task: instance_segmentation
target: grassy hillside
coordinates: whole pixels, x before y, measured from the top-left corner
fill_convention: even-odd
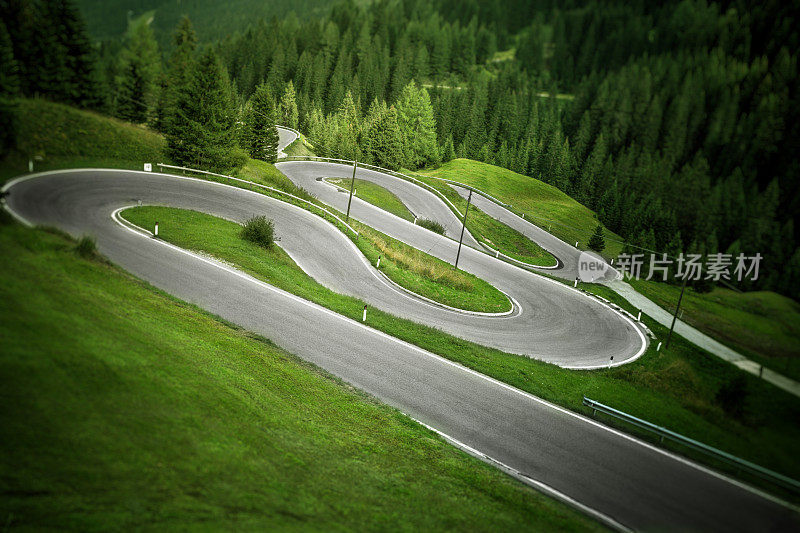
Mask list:
[[[587,372],[567,371],[551,365],[485,348],[374,309],[367,318],[371,326],[573,410],[587,412],[580,404],[583,394],[772,468],[797,476],[800,468],[791,445],[800,430],[793,422],[800,412],[800,401],[698,349],[681,338],[674,339],[671,350],[656,353],[654,344],[640,360],[616,369]],[[270,282],[352,318],[359,319],[363,302],[326,291],[303,275],[282,267],[272,254],[265,260],[265,253],[242,245],[236,229],[226,229],[231,223],[205,215],[178,210],[146,207],[126,211],[124,216],[146,227],[173,215],[169,234],[162,228],[163,238],[182,246],[204,251]],[[739,380],[745,380],[734,405],[720,401],[719,392]],[[592,286],[604,296],[632,310],[627,303],[604,286]],[[645,321],[661,340],[666,336],[666,329],[646,317]],[[608,419],[604,421],[631,431],[631,427]]]
[[[28,159],[33,159],[35,171],[61,168],[96,167],[142,169],[145,162],[166,162],[164,151],[167,144],[162,136],[144,127],[135,125],[87,111],[80,110],[64,105],[36,99],[20,99],[15,101],[15,118],[17,138],[17,148],[0,163],[0,181],[28,171]]]
[[[514,210],[525,214],[527,219],[552,233],[566,242],[573,244],[578,240],[580,249],[586,249],[588,241],[599,222],[593,212],[556,188],[536,179],[496,166],[468,159],[455,159],[436,169],[420,171],[420,175],[437,177],[460,182],[476,187],[513,206]],[[621,241],[620,237],[606,229],[606,248],[602,254],[611,257],[616,256],[621,250],[621,244],[611,241],[611,237]],[[440,189],[448,188],[448,186],[436,180],[426,181]]]
[[[277,526],[316,529],[482,529],[595,529],[596,525],[441,441],[428,430],[266,342],[157,291],[102,262],[79,258],[72,242],[56,234],[0,224],[0,267],[8,279],[0,287],[0,338],[4,338],[0,359],[0,493],[0,515],[6,528],[95,530],[100,529],[271,529]]]
[[[800,381],[800,304],[791,299],[769,291],[762,291],[742,293],[718,286],[711,293],[701,294],[690,289],[686,290],[681,304],[683,320],[700,330],[734,349],[774,370]],[[675,309],[681,287],[651,281],[630,280],[634,288],[662,307],[671,311]]]

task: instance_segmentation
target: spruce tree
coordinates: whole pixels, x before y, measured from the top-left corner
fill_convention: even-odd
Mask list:
[[[251,110],[251,143],[249,147],[249,153],[251,157],[273,163],[277,160],[277,150],[279,139],[275,118],[275,104],[267,83],[261,83],[256,89],[250,102]]]
[[[120,54],[119,75],[117,79],[116,114],[121,119],[139,123],[146,122],[150,112],[155,106],[157,98],[157,82],[161,66],[158,48],[153,32],[147,21],[138,21],[129,30],[130,36],[126,46]]]
[[[153,119],[153,126],[159,131],[165,133],[169,131],[172,114],[181,92],[186,90],[195,62],[195,53],[197,45],[197,38],[189,18],[184,16],[179,22],[173,34],[173,43],[175,47],[170,57],[167,67],[167,72],[159,78],[159,85],[158,99]]]
[[[397,118],[397,113],[394,107],[387,109],[385,103],[378,104],[376,100],[371,107],[368,116],[368,125],[364,134],[366,149],[369,158],[377,165],[393,170],[398,170],[404,166],[404,156],[402,138]]]
[[[0,20],[0,96],[18,95],[19,89],[19,68],[13,52],[13,48],[10,37],[4,24]]]
[[[588,243],[589,248],[599,253],[605,249],[605,243],[602,226],[598,224]]]
[[[440,160],[438,144],[436,137],[436,125],[429,95],[426,89],[418,86],[412,81],[405,86],[396,104],[397,116],[402,138],[406,162],[410,168],[415,169],[431,164],[437,164]]]
[[[280,101],[278,117],[282,125],[283,125],[296,129],[299,127],[299,116],[295,89],[292,81],[290,80],[287,84]]]
[[[235,107],[232,101],[226,74],[213,50],[209,48],[200,58],[185,91],[181,92],[178,99],[171,127],[167,137],[169,156],[178,163],[200,169],[226,172],[239,167],[246,161],[246,155],[237,147],[235,122],[237,117]]]

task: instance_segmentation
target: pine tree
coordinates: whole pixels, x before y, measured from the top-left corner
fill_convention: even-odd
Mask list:
[[[179,22],[173,34],[173,43],[175,47],[170,57],[166,73],[159,76],[158,98],[153,119],[153,125],[157,130],[165,133],[169,131],[172,114],[178,100],[180,93],[186,90],[194,67],[197,38],[189,18],[184,16]]]
[[[13,52],[13,47],[8,33],[6,27],[0,19],[0,96],[18,95],[19,89],[19,68]]]
[[[429,94],[425,88],[419,87],[412,81],[404,87],[396,106],[398,121],[402,137],[406,162],[413,170],[429,164],[438,164],[440,159],[436,134],[436,126]]]
[[[296,100],[296,94],[294,86],[291,80],[287,84],[280,101],[278,117],[281,124],[296,129],[299,127],[299,117],[298,108]]]
[[[394,170],[398,170],[404,166],[404,158],[402,138],[397,118],[397,113],[394,107],[386,108],[385,104],[379,104],[375,102],[371,107],[368,116],[368,125],[365,132],[365,140],[366,150],[371,160],[377,165]]]
[[[279,139],[275,118],[275,104],[267,83],[261,83],[256,89],[250,102],[252,110],[251,117],[251,133],[252,137],[249,152],[251,157],[272,163],[277,160],[277,150]]]
[[[589,248],[599,253],[603,251],[606,248],[602,225],[598,224],[588,243]]]
[[[116,114],[119,118],[133,122],[142,123],[148,119],[150,111],[155,108],[157,97],[157,83],[160,70],[160,57],[157,44],[152,30],[147,21],[139,21],[129,29],[130,36],[126,46],[120,54],[120,75],[117,79]]]
[[[236,115],[234,104],[231,100],[229,86],[226,74],[213,50],[209,48],[200,58],[187,87],[179,96],[170,131],[167,135],[168,153],[171,158],[178,163],[196,168],[226,172],[244,165],[247,156],[237,148],[235,123]]]
[[[454,148],[452,135],[450,135],[447,140],[442,152],[443,152],[442,161],[447,162],[452,161],[456,156]]]

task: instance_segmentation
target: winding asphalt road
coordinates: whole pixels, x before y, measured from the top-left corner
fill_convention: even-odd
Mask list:
[[[609,344],[633,357],[638,333],[628,321],[573,290],[466,248],[461,265],[521,300],[523,311],[504,318],[472,317],[431,306],[390,288],[365,261],[352,243],[331,224],[301,209],[246,190],[195,179],[129,171],[77,170],[47,173],[11,183],[7,203],[12,212],[30,223],[55,225],[74,235],[94,234],[100,251],[115,263],[165,291],[273,340],[276,344],[316,364],[440,432],[466,448],[502,464],[507,471],[549,493],[573,503],[612,526],[642,529],[719,530],[781,530],[798,528],[796,512],[735,483],[586,418],[574,414],[256,280],[225,265],[187,252],[118,223],[111,216],[121,208],[138,203],[188,208],[239,221],[258,213],[273,217],[282,245],[303,269],[333,289],[375,299],[374,305],[389,306],[393,312],[454,329],[464,337],[487,335],[482,320],[497,334],[485,340],[503,346],[520,346],[518,337],[523,336],[546,356],[554,349],[561,359],[571,356],[562,344],[581,351],[578,361],[591,364],[595,349],[605,358]],[[455,252],[452,241],[389,215],[369,212],[372,207],[358,202],[353,213],[375,220],[380,228],[444,258]],[[528,333],[506,324],[542,329]],[[311,172],[306,165],[288,174]],[[311,173],[324,174],[332,169],[320,167]]]

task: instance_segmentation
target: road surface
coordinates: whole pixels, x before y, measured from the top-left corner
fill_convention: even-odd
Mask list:
[[[112,261],[159,288],[270,339],[283,348],[318,365],[455,440],[495,460],[539,488],[578,504],[608,524],[637,529],[761,531],[798,529],[796,512],[726,479],[592,421],[562,409],[258,281],[227,266],[187,252],[118,224],[111,215],[121,207],[138,203],[188,208],[239,221],[260,212],[273,218],[282,243],[303,268],[331,283],[338,279],[343,290],[354,287],[342,280],[353,277],[363,281],[371,273],[353,245],[333,226],[310,213],[256,193],[211,182],[142,172],[77,170],[48,173],[10,185],[7,203],[12,212],[32,223],[56,225],[74,235],[94,234],[100,251]],[[531,282],[519,274],[521,283],[550,304],[560,297],[562,307],[539,306],[533,314],[550,313],[541,321],[576,323],[570,312],[587,312],[605,324],[626,331],[625,323],[559,284]],[[464,264],[479,273],[510,276],[510,265],[484,263],[489,257],[467,249]],[[453,242],[411,225],[405,237],[445,248]],[[569,327],[554,323],[546,336],[561,330],[562,342],[577,344]],[[604,348],[590,338],[584,338],[584,349]],[[581,335],[604,330],[600,325],[588,325]],[[514,337],[521,332],[497,330],[498,337]],[[420,304],[411,300],[403,308]]]

